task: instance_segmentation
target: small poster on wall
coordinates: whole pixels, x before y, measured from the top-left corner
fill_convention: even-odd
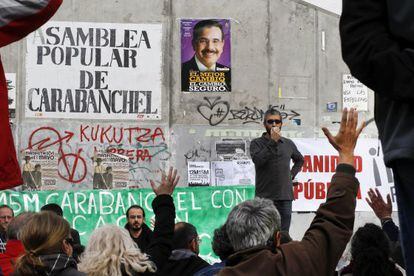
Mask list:
[[[23,157],[22,170],[23,185],[21,189],[30,191],[41,190],[56,190],[57,186],[58,170],[58,156],[57,152],[48,150],[42,151],[33,150],[33,151],[26,151]]]
[[[210,184],[210,162],[188,162],[188,185],[191,186],[209,186]]]
[[[226,19],[182,19],[180,24],[181,34],[181,75],[182,91],[187,92],[231,92],[231,49],[230,20]]]
[[[108,153],[100,153],[94,158],[93,181],[93,189],[119,189],[128,188],[129,172],[129,159],[125,156],[116,154]]]
[[[254,185],[255,183],[255,167],[253,162],[250,158],[245,160],[233,160],[233,171],[234,169],[233,177],[234,185]]]

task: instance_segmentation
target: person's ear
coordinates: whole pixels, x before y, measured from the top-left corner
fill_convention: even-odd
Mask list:
[[[197,241],[196,239],[192,239],[189,244],[189,250],[191,250],[191,251],[196,253],[197,251]]]
[[[73,252],[73,248],[71,244],[69,244],[69,243],[66,239],[64,240],[63,240],[62,244],[62,248],[63,252],[67,254],[68,256],[72,256]]]
[[[282,232],[278,231],[274,234],[274,244],[276,247],[280,246],[281,233]]]

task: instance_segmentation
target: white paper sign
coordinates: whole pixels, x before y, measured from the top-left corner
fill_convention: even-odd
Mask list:
[[[325,202],[330,183],[338,162],[338,154],[329,143],[326,139],[292,139],[304,157],[304,164],[301,171],[296,177],[299,184],[293,188],[294,194],[293,211],[315,211],[319,205]],[[394,204],[393,208],[396,210],[396,201],[394,182],[391,170],[384,165],[382,151],[378,139],[359,139],[355,151],[355,160],[356,176],[360,183],[356,211],[372,211],[365,200],[369,188],[377,188],[384,196],[389,193]]]
[[[189,186],[209,186],[210,184],[210,162],[188,162],[188,182]]]
[[[233,185],[233,162],[231,161],[212,161],[211,164],[212,171],[211,175],[212,181],[212,185],[217,186],[229,186]]]
[[[69,22],[47,22],[43,27],[28,36],[27,41],[26,70],[27,76],[25,113],[27,117],[63,118],[139,120],[154,119],[161,119],[161,77],[162,55],[162,24],[128,24]]]
[[[247,159],[245,160],[233,160],[233,184],[236,185],[254,185],[255,183],[255,169],[254,164],[251,159]]]
[[[359,111],[368,111],[368,88],[358,80],[349,74],[343,74],[343,108],[355,108]]]

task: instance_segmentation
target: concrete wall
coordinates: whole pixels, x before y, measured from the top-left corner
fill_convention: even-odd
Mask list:
[[[338,102],[340,111],[342,99],[342,74],[349,72],[341,57],[338,27],[338,16],[302,2],[293,0],[230,0],[226,1],[212,0],[173,0],[134,1],[112,0],[65,0],[53,21],[67,21],[121,23],[163,23],[162,108],[162,119],[158,121],[107,121],[63,119],[26,119],[24,114],[25,92],[25,44],[23,40],[0,50],[6,73],[17,73],[18,109],[16,122],[13,126],[18,152],[25,150],[32,136],[51,137],[57,132],[62,136],[65,130],[76,132],[81,124],[93,127],[108,127],[137,126],[150,129],[152,134],[158,128],[164,134],[151,142],[143,142],[138,146],[148,146],[151,150],[152,159],[131,161],[131,177],[142,187],[149,187],[148,179],[158,174],[159,170],[171,165],[178,168],[182,176],[181,185],[186,185],[186,165],[188,160],[217,160],[214,143],[224,138],[241,138],[247,141],[257,137],[262,131],[260,112],[246,113],[250,110],[266,110],[269,105],[277,106],[288,115],[283,130],[287,137],[322,137],[320,126],[328,126],[333,130],[337,129],[340,112],[326,112],[326,102]],[[180,45],[179,18],[231,18],[232,38],[232,93],[181,93],[180,88]],[[81,148],[86,168],[78,167],[78,177],[85,175],[80,185],[63,178],[60,185],[65,189],[91,188],[92,172],[90,168],[94,147],[103,148],[108,145],[107,141],[91,140],[86,142],[74,137],[65,147],[67,154],[75,153]],[[230,111],[215,127],[201,115],[197,108],[207,103],[206,96],[208,100],[227,103],[231,111],[240,111],[245,116],[234,116]],[[377,137],[376,126],[371,123],[364,132],[364,137]],[[370,91],[369,110],[362,115],[366,119],[373,118],[373,96]],[[292,124],[292,113],[301,121],[301,125]],[[303,233],[304,227],[298,227],[299,231],[292,235],[297,238]],[[41,129],[46,126],[55,129],[54,133]],[[292,228],[296,228],[295,219]]]

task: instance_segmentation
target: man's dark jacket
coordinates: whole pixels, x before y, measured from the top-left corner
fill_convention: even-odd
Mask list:
[[[356,199],[359,184],[355,176],[355,170],[352,166],[344,164],[339,164],[328,191],[326,203],[320,205],[312,222],[301,241],[295,241],[280,245],[276,250],[276,252],[272,252],[268,247],[257,247],[240,251],[230,256],[226,263],[226,267],[222,269],[218,275],[234,275],[247,276],[258,275],[262,276],[267,275],[315,275],[319,276],[326,275],[333,275],[338,262],[346,246],[352,235],[355,215]]]
[[[181,73],[181,79],[182,85],[181,87],[182,91],[189,91],[189,81],[190,71],[195,71],[199,72],[199,69],[196,62],[195,57],[194,55],[193,58],[186,62],[182,64]],[[227,90],[227,91],[231,91],[231,77],[230,68],[218,63],[216,63],[216,72],[224,72],[225,74],[225,82]]]
[[[145,252],[148,247],[150,244],[153,238],[153,233],[151,229],[144,223],[142,225],[142,231],[139,237],[137,238],[131,237],[141,250],[141,251]],[[125,226],[125,230],[126,228],[129,232],[129,226],[128,222]]]
[[[414,1],[410,0],[343,0],[343,9],[340,21],[340,30],[343,59],[350,69],[352,75],[370,88],[375,91],[375,119],[383,148],[385,164],[392,167],[394,161],[400,159],[414,159],[414,42],[409,42],[414,40]]]
[[[189,250],[183,249],[173,250],[171,255],[168,261],[163,268],[158,274],[168,276],[173,276],[192,275],[204,268],[210,265],[200,257],[194,253]]]

